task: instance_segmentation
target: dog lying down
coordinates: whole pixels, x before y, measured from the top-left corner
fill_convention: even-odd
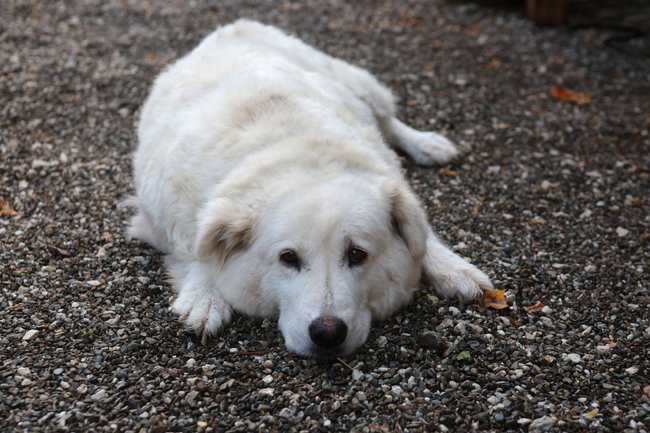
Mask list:
[[[398,158],[386,143],[402,150],[420,165],[444,164],[460,153],[454,145],[438,133],[417,131],[397,120],[392,93],[366,71],[329,56],[272,27],[244,19],[215,30],[190,53],[160,74],[143,108],[138,133],[140,143],[134,158],[138,213],[133,218],[129,233],[167,254],[167,266],[178,294],[172,306],[182,322],[206,341],[231,320],[233,310],[252,316],[277,317],[287,348],[301,355],[340,355],[352,352],[366,341],[372,319],[383,319],[409,301],[422,276],[441,296],[472,300],[492,285],[484,273],[445,247],[432,232],[420,203],[403,178]]]

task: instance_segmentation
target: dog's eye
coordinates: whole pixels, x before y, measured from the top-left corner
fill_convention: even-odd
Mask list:
[[[292,267],[298,269],[300,268],[300,260],[296,252],[289,249],[284,251],[280,255],[280,261],[284,263],[287,266]]]
[[[367,257],[367,253],[363,250],[359,248],[354,247],[349,250],[347,255],[348,255],[349,266],[353,266],[358,265],[364,262]]]

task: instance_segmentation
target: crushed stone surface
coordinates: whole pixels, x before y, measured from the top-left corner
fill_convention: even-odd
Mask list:
[[[535,28],[520,12],[467,3],[380,0],[371,2],[137,1],[126,0],[40,1],[11,0],[0,4],[0,196],[5,200],[0,207],[0,432],[86,431],[107,432],[242,431],[422,432],[517,431],[650,432],[650,135],[650,66],[647,37],[611,42],[612,30],[605,27]],[[303,359],[286,352],[275,322],[240,316],[207,348],[181,327],[169,308],[172,296],[159,252],[124,236],[130,212],[118,204],[133,191],[130,158],[135,145],[134,129],[140,107],[156,74],[216,27],[242,16],[277,25],[329,53],[371,70],[399,95],[401,118],[417,128],[440,131],[467,149],[466,157],[449,167],[425,169],[404,161],[407,175],[425,205],[432,224],[445,241],[488,273],[498,288],[506,291],[509,308],[500,311],[438,299],[424,286],[409,306],[383,323],[375,323],[367,343],[354,355],[334,360]],[[554,99],[551,87],[586,93],[591,101],[580,105]]]

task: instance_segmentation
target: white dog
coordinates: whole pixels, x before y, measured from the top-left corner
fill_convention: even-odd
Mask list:
[[[386,142],[404,151],[420,165],[445,163],[460,153],[452,143],[437,133],[416,131],[395,118],[395,105],[391,93],[366,71],[333,58],[272,27],[244,20],[217,29],[189,54],[160,74],[143,109],[139,129],[139,145],[134,159],[138,214],[133,218],[130,233],[168,254],[168,267],[178,294],[172,306],[185,324],[205,340],[230,321],[233,309],[252,316],[276,317],[288,348],[301,355],[348,354],[366,342],[372,318],[382,319],[409,301],[422,275],[442,296],[475,299],[492,284],[486,275],[444,246],[431,231],[419,202],[403,178],[398,159]]]

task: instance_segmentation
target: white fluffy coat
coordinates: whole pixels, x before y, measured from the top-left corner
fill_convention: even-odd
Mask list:
[[[366,71],[329,56],[272,27],[243,19],[216,30],[189,54],[165,70],[156,81],[142,111],[138,132],[139,144],[134,160],[138,214],[133,218],[130,233],[168,254],[168,266],[178,293],[173,306],[183,322],[204,337],[213,335],[230,320],[233,309],[254,316],[277,317],[288,348],[300,354],[343,354],[355,350],[366,340],[372,318],[383,319],[409,300],[423,272],[439,293],[464,299],[473,299],[492,284],[482,272],[446,248],[433,234],[418,201],[402,177],[399,161],[386,142],[403,150],[422,166],[447,162],[458,154],[457,148],[440,134],[416,131],[396,119],[392,94]],[[311,325],[323,318],[334,318],[341,323],[332,347],[319,347]],[[296,263],[285,261],[287,250],[295,254]],[[352,263],[359,251],[366,255],[361,263]],[[324,327],[326,339],[335,331]]]

